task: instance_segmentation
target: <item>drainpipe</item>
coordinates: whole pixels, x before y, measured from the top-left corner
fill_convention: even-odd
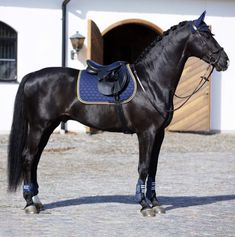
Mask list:
[[[69,0],[64,0],[62,4],[62,67],[66,67],[66,36],[67,28],[66,30],[67,22],[67,4],[71,1]],[[66,123],[62,122],[61,123],[61,131],[59,131],[63,134],[67,132],[67,128]]]
[[[66,34],[67,28],[66,30],[67,22],[67,4],[71,1],[69,0],[64,0],[62,4],[62,67],[65,67],[66,65]]]

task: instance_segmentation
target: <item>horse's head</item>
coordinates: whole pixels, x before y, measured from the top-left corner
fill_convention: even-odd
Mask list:
[[[223,71],[227,69],[229,63],[229,59],[223,48],[220,46],[213,36],[208,25],[204,22],[204,20],[206,12],[202,12],[204,13],[196,20],[190,22],[191,29],[192,33],[190,36],[188,43],[188,47],[187,47],[190,52],[192,56],[195,56],[200,58],[206,62],[214,66],[215,67],[217,71]]]

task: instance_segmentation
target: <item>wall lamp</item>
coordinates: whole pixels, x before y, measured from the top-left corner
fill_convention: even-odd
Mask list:
[[[79,54],[78,53],[81,49],[82,48],[84,43],[85,37],[82,35],[77,31],[76,34],[72,35],[70,38],[71,43],[73,48],[73,50],[71,50],[71,59],[74,60],[75,58],[75,54]]]

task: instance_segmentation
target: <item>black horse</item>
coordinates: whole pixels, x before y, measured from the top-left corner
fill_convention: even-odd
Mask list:
[[[214,67],[219,71],[226,70],[228,66],[228,57],[223,49],[214,38],[208,26],[204,21],[205,12],[196,20],[182,22],[172,27],[148,46],[131,67],[139,81],[135,97],[128,103],[122,104],[123,112],[128,130],[137,134],[139,142],[139,163],[138,167],[139,177],[136,188],[136,200],[142,207],[143,215],[151,215],[164,212],[157,199],[155,189],[155,179],[157,168],[159,151],[164,137],[164,129],[170,124],[173,114],[173,97],[186,61],[191,56],[196,56]],[[24,182],[23,189],[23,195],[27,203],[24,211],[30,213],[38,213],[42,205],[38,197],[37,168],[43,150],[46,145],[51,134],[61,121],[75,120],[87,126],[111,132],[123,132],[123,125],[114,105],[97,105],[83,104],[77,99],[76,86],[79,71],[71,68],[46,68],[26,75],[21,82],[16,97],[12,127],[9,141],[8,160],[8,173],[9,191],[15,191],[22,181]]]

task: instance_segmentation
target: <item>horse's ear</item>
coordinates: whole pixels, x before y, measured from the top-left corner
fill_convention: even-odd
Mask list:
[[[205,19],[206,11],[204,11],[199,18],[193,21],[194,26],[197,28],[199,27],[204,20]]]

